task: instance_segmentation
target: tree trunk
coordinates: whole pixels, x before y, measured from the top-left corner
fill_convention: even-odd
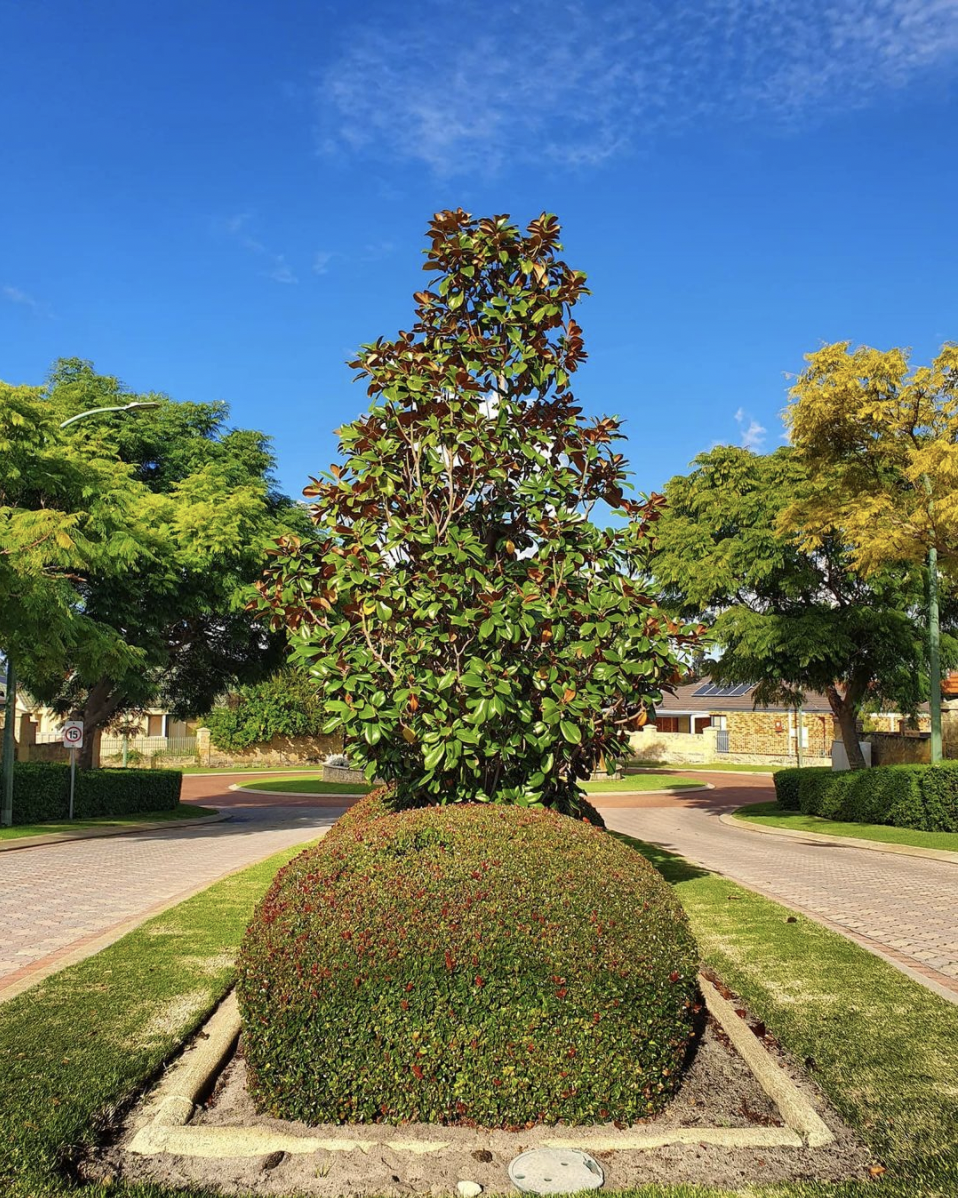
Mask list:
[[[847,694],[843,698],[835,687],[831,687],[828,691],[829,702],[840,728],[842,741],[846,752],[850,768],[854,770],[866,768],[866,762],[860,746],[857,728],[858,704],[849,700]]]
[[[83,707],[74,714],[73,719],[82,720],[84,727],[84,744],[77,757],[77,767],[84,770],[93,768],[93,761],[96,732],[111,719],[120,705],[120,696],[112,692],[112,685],[109,679],[101,679],[89,690]]]

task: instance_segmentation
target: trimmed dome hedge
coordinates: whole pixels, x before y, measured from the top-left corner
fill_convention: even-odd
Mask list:
[[[358,825],[374,819],[404,811],[420,809],[431,804],[401,800],[395,788],[385,785],[370,791],[351,806],[335,823],[327,836],[348,833]],[[606,826],[603,817],[593,805],[584,798],[580,798],[575,816],[603,830]],[[570,816],[574,813],[563,809],[558,813]]]
[[[489,1127],[640,1119],[661,1109],[674,1091],[690,1038],[698,955],[685,915],[666,882],[638,853],[604,832],[554,813],[493,804],[425,808],[355,823],[351,835],[329,836],[282,869],[256,911],[239,959],[238,990],[251,1092],[261,1112],[311,1123],[358,1121],[472,1123]]]

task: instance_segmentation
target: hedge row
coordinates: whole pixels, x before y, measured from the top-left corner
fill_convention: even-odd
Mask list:
[[[332,833],[284,868],[257,909],[239,957],[237,982],[251,1092],[261,1112],[310,1123],[423,1121],[514,1128],[544,1122],[636,1121],[661,1110],[675,1091],[693,1030],[698,953],[683,910],[665,880],[638,853],[589,825],[545,810],[503,805],[448,804],[355,821],[350,835]]]
[[[958,762],[935,765],[889,765],[854,771],[833,771],[826,767],[782,770],[775,775],[776,796],[781,807],[835,820],[887,825],[933,832],[958,832]]]
[[[179,802],[183,774],[176,770],[78,770],[76,776],[74,818],[107,817],[175,809]],[[69,812],[69,765],[48,763],[15,763],[13,817],[14,824],[28,824],[67,819]]]

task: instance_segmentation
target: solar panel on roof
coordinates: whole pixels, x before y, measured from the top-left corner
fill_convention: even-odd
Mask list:
[[[752,684],[738,684],[731,686],[725,686],[709,682],[693,692],[693,697],[724,698],[737,698],[746,695],[752,688]]]

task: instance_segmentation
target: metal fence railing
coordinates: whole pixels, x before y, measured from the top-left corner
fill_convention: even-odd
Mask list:
[[[125,751],[127,760],[137,761],[148,760],[157,756],[174,757],[195,757],[197,752],[197,739],[195,735],[183,737],[126,737],[124,751],[124,737],[102,737],[100,745],[100,758],[102,762],[109,760],[122,759]]]
[[[729,753],[729,734],[728,730],[719,729],[716,733],[716,751],[719,753]]]

